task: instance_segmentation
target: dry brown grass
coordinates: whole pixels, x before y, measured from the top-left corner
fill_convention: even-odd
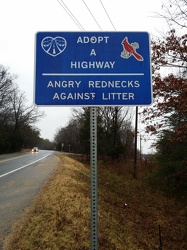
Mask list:
[[[30,250],[51,249],[55,250],[64,249],[90,249],[90,228],[89,224],[90,210],[90,204],[88,192],[89,192],[89,183],[77,178],[77,174],[89,179],[89,171],[82,166],[83,165],[66,156],[61,156],[61,164],[54,176],[45,186],[41,194],[36,199],[34,204],[27,212],[23,221],[16,225],[12,234],[5,245],[5,249],[13,250]]]
[[[136,180],[132,178],[132,164],[128,165],[125,163],[111,163],[106,165],[100,161],[99,164],[99,179],[98,183],[99,189],[99,250],[159,250],[159,242],[158,227],[160,224],[162,230],[163,250],[183,250],[187,249],[187,210],[185,206],[177,202],[173,199],[166,198],[159,193],[154,191],[140,178]],[[61,155],[61,164],[55,174],[45,186],[42,192],[36,199],[34,204],[27,212],[22,222],[18,223],[14,229],[13,233],[8,239],[5,245],[5,250],[67,250],[86,250],[90,249],[90,173],[89,166],[67,156]]]

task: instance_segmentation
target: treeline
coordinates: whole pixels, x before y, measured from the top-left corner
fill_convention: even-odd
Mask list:
[[[131,108],[119,107],[97,107],[97,130],[98,136],[97,140],[98,154],[100,156],[109,156],[116,159],[122,156],[128,159],[133,157],[134,147],[134,131],[131,123],[133,115]],[[57,150],[62,150],[67,152],[71,152],[85,154],[90,155],[90,108],[85,108],[74,109],[72,116],[67,126],[63,128],[59,128],[56,132],[54,137],[54,141],[56,145]]]
[[[40,144],[44,144],[44,140],[40,138],[40,131],[33,125],[44,115],[34,105],[27,106],[27,101],[24,93],[20,91],[16,82],[16,75],[12,75],[7,68],[0,64],[0,154],[3,153],[19,151],[23,148],[30,148],[36,145]],[[45,147],[49,147],[50,142],[46,141]]]
[[[161,186],[168,190],[171,195],[174,191],[179,196],[187,197],[187,14],[187,7],[186,0],[169,0],[162,6],[164,14],[160,14],[160,17],[164,18],[169,26],[169,31],[160,35],[162,37],[152,40],[152,66],[153,88],[154,102],[151,107],[144,109],[142,120],[147,123],[147,131],[152,133],[156,137],[155,144],[157,151],[156,159],[160,166],[159,170],[154,177],[158,180],[157,186]]]

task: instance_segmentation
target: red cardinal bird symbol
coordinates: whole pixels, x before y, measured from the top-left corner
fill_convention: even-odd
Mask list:
[[[122,42],[123,47],[124,49],[122,53],[121,51],[121,57],[128,59],[132,54],[137,60],[142,61],[144,60],[142,56],[136,52],[137,51],[135,50],[139,48],[139,44],[136,42],[130,44],[128,41],[128,39],[126,36],[125,38]]]

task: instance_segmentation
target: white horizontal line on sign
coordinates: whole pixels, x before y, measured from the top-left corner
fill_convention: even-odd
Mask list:
[[[144,73],[67,73],[69,74],[65,73],[42,73],[42,76],[86,76],[90,75],[95,76],[99,76],[103,75],[104,77],[104,75],[109,76],[107,75],[116,76],[144,76]]]

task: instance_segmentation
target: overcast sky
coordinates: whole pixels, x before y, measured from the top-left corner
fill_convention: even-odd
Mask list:
[[[65,0],[63,1],[68,8],[74,15],[81,25],[76,24],[71,18],[60,4],[60,0],[32,0],[28,1],[24,0],[0,0],[1,13],[0,16],[1,29],[0,36],[0,64],[9,68],[9,72],[18,75],[17,83],[21,91],[24,91],[28,100],[28,105],[32,104],[34,99],[33,95],[34,85],[35,33],[39,31],[81,31],[81,29],[88,31],[146,31],[153,35],[157,35],[158,31],[162,31],[164,21],[153,17],[161,11],[162,0],[136,0],[132,1],[124,0],[101,0],[110,17],[112,24],[106,14],[100,0],[72,0]],[[66,126],[71,116],[72,107],[41,107],[40,109],[46,112],[46,116],[36,125],[41,131],[41,138],[53,140],[54,134],[57,128]],[[148,147],[148,143],[143,146],[145,151]],[[86,6],[87,5],[93,14],[91,15]]]

